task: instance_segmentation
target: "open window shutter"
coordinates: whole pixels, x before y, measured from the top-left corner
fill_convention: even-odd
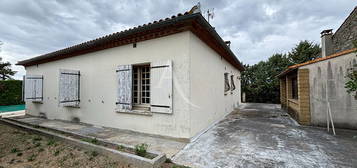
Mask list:
[[[62,70],[64,69],[60,70],[59,79],[59,101],[60,105],[77,107],[79,106],[80,98],[80,71],[76,70]]]
[[[172,113],[172,64],[171,60],[167,60],[169,61],[164,61],[152,62],[151,65],[151,92],[151,110],[152,112],[165,113]]]
[[[132,65],[119,65],[116,71],[118,80],[117,100],[117,102],[116,103],[118,111],[127,112],[132,110]]]
[[[43,76],[41,75],[26,75],[24,78],[24,100],[31,101],[42,101],[43,99]]]

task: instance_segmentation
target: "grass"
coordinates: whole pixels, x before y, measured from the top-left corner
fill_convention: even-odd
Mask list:
[[[96,138],[83,138],[82,141],[83,141],[97,145],[98,145],[99,142],[98,141]]]
[[[11,151],[11,153],[15,153],[19,151],[17,148],[12,148]]]
[[[51,146],[55,144],[57,142],[53,139],[49,139],[47,143],[48,146]]]

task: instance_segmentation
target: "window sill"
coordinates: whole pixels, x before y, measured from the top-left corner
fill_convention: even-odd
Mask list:
[[[287,100],[293,103],[298,104],[299,102],[299,100],[297,99],[289,99]]]
[[[154,114],[150,111],[136,110],[126,111],[122,111],[116,110],[117,113],[131,114],[138,115],[151,116]]]

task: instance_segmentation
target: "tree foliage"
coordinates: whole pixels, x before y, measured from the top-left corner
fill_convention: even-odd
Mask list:
[[[0,81],[0,106],[5,105],[12,105],[23,104],[22,97],[22,81],[18,80],[7,80],[5,81]]]
[[[11,63],[9,62],[2,62],[2,58],[0,56],[0,80],[12,79],[11,76],[13,76],[16,72],[17,71],[13,71],[11,68]],[[0,48],[2,44],[2,43],[0,40]],[[0,50],[1,52],[1,47]]]
[[[244,65],[245,70],[242,74],[242,90],[246,95],[246,102],[269,103],[280,103],[280,83],[277,75],[284,71],[288,66],[304,62],[315,59],[319,55],[320,49],[319,45],[313,43],[308,41],[302,41],[291,50],[291,51],[286,54],[277,53],[271,56],[268,60],[260,62],[254,65]]]
[[[346,88],[348,93],[355,93],[355,97],[357,98],[357,64],[354,64],[352,68],[348,70],[348,72],[346,76],[347,80],[345,84],[345,88]],[[357,41],[354,41],[353,44],[356,49],[357,47]],[[357,54],[357,51],[356,52]],[[357,58],[357,55],[356,56]]]
[[[297,64],[309,61],[314,59],[317,58],[321,50],[320,49],[319,45],[312,42],[305,40],[306,41],[302,41],[297,45],[288,53],[288,57],[291,64]]]

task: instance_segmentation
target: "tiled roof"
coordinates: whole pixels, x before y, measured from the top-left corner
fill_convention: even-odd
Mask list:
[[[211,25],[207,22],[200,12],[194,12],[194,8],[184,14],[180,13],[169,18],[162,19],[145,24],[108,35],[73,46],[39,56],[18,62],[17,65],[29,66],[48,62],[84,54],[97,51],[115,47],[128,44],[165,36],[185,31],[190,31],[195,34],[203,41],[235,67],[242,71],[244,68],[243,66],[234,54],[221,38]]]
[[[299,67],[311,64],[318,62],[319,62],[330,59],[345,55],[353,52],[357,51],[357,49],[356,48],[352,48],[354,49],[351,49],[336,53],[329,56],[324,57],[322,58],[318,58],[313,60],[298,64],[293,65],[288,67],[288,68],[278,75],[278,77],[281,77],[295,69],[299,68]]]

